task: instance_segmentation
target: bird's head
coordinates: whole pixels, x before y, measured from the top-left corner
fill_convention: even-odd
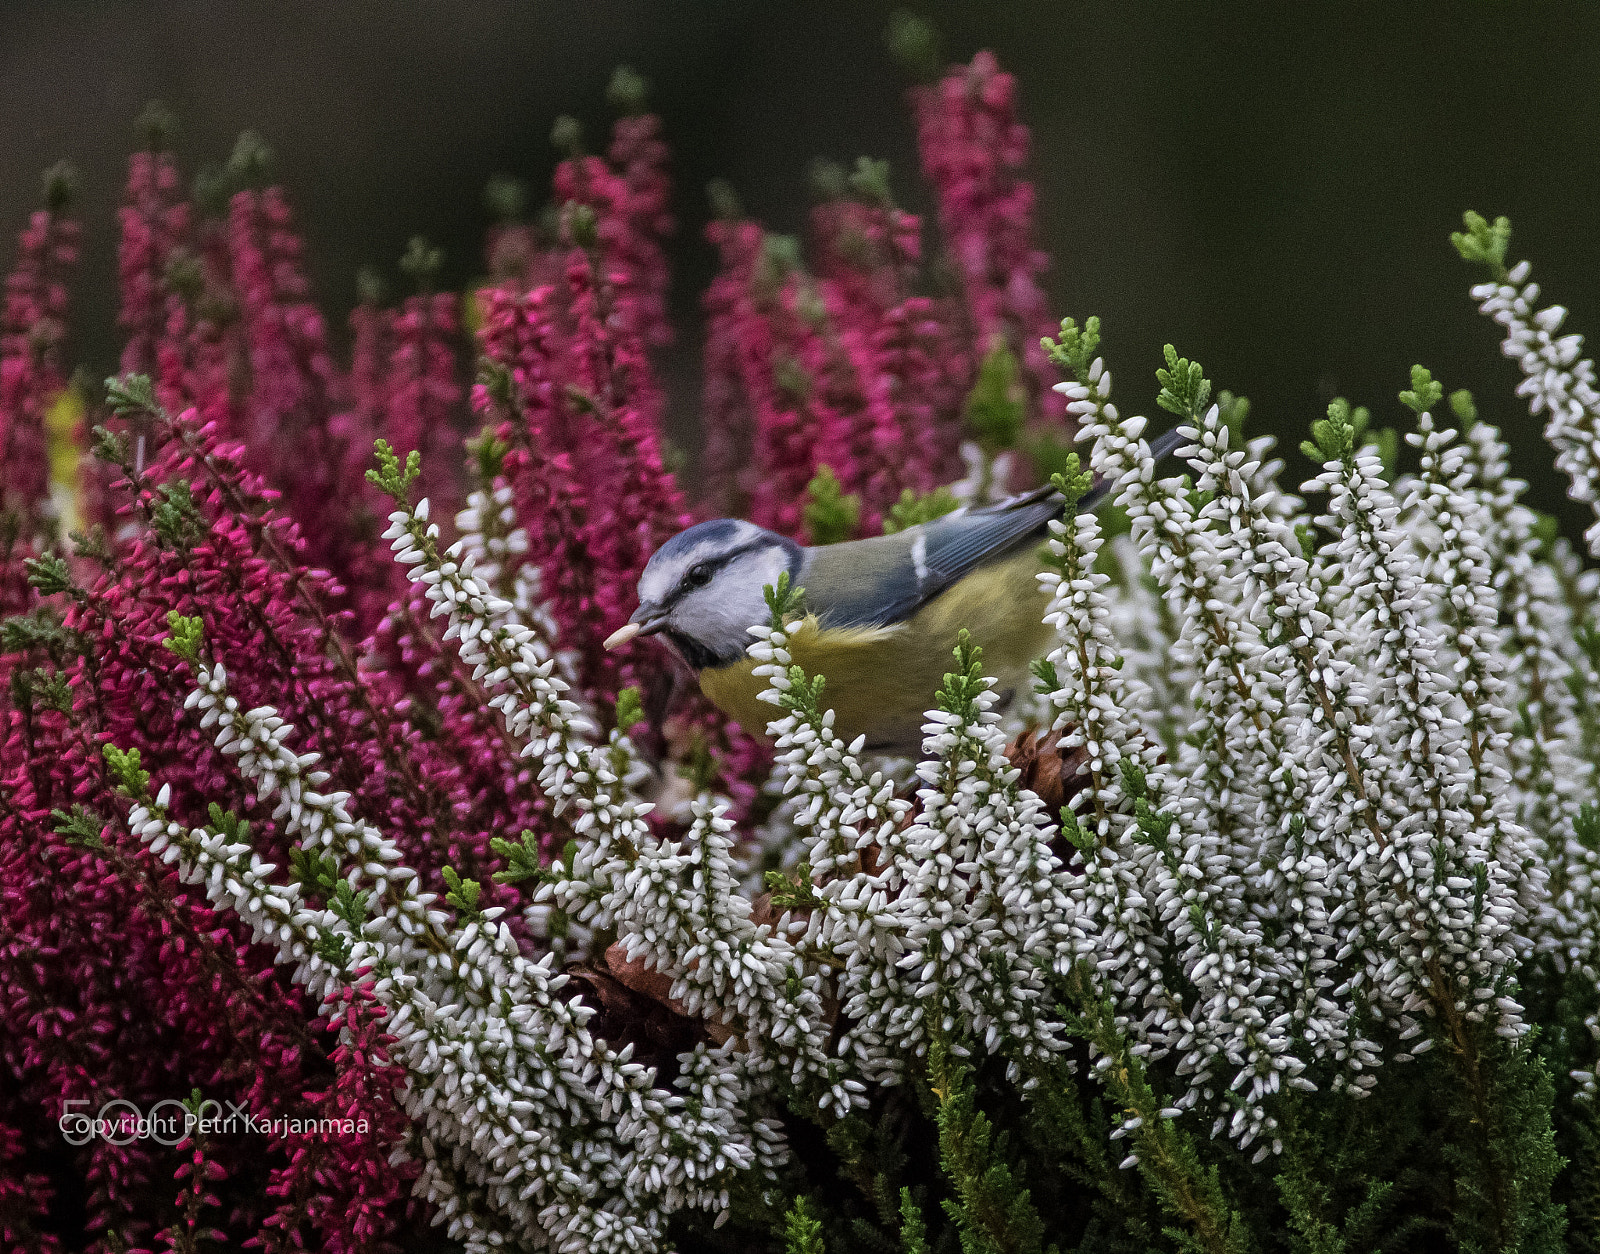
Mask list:
[[[788,572],[792,582],[798,581],[804,551],[794,541],[743,520],[721,519],[700,523],[674,536],[652,555],[638,583],[639,607],[628,624],[607,638],[604,646],[612,649],[638,636],[661,633],[695,670],[728,665],[742,657],[751,640],[748,628],[766,621],[765,587],[776,584],[781,573]]]

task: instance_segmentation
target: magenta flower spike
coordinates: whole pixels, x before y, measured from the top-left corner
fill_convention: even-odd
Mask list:
[[[757,224],[725,217],[707,224],[706,236],[719,250],[720,267],[701,300],[707,316],[702,415],[704,448],[702,458],[706,497],[714,514],[743,516],[757,480],[757,469],[751,458],[754,422],[752,406],[744,387],[739,333],[741,318],[762,235]]]
[[[1057,331],[1040,280],[1049,260],[1036,244],[1033,184],[1023,177],[1030,143],[1028,128],[1018,120],[1015,78],[1001,70],[993,53],[981,50],[968,66],[952,66],[936,84],[913,88],[910,95],[917,124],[922,171],[936,194],[939,226],[954,270],[960,277],[970,325],[974,365],[998,341],[1016,353],[1026,375],[1031,415],[1063,416],[1065,403],[1051,390],[1060,378],[1040,346],[1040,339]]]
[[[64,179],[52,181],[51,207],[35,212],[18,238],[17,258],[5,282],[3,307],[0,311],[0,505],[18,512],[28,526],[45,509],[49,491],[45,412],[67,382],[62,357],[68,300],[67,273],[78,257],[80,226],[65,214],[67,193]]]
[[[415,449],[423,454],[423,488],[443,517],[452,517],[459,504],[460,433],[455,426],[462,391],[456,380],[456,298],[453,293],[425,293],[408,298],[390,325],[394,346],[390,357],[388,378],[384,389],[386,406],[381,433],[401,455]]]

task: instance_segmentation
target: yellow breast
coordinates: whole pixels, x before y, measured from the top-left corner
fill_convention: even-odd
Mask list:
[[[963,626],[984,651],[983,668],[1005,692],[1028,684],[1027,663],[1048,650],[1053,632],[1041,621],[1049,600],[1036,585],[1039,560],[1032,545],[1022,551],[976,571],[924,606],[906,623],[880,628],[822,629],[814,616],[808,616],[789,641],[789,652],[806,674],[825,676],[824,703],[835,711],[835,729],[847,742],[864,733],[869,746],[912,751],[919,745],[924,712],[933,707],[945,674],[953,670],[953,651]],[[709,699],[750,733],[764,738],[767,722],[783,715],[779,708],[758,700],[766,682],[753,676],[755,663],[747,658],[727,667],[702,670],[699,683]]]

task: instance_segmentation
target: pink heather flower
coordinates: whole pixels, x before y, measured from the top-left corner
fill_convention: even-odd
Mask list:
[[[385,547],[368,539],[380,533],[388,502],[364,477],[372,464],[374,440],[385,433],[391,360],[394,353],[394,314],[366,297],[351,313],[352,349],[346,407],[330,419],[330,434],[343,459],[338,479],[348,499],[348,517],[352,534],[337,562],[351,621],[349,631],[354,638],[364,640],[376,630],[391,606],[404,592],[407,581]]]
[[[1063,415],[1062,400],[1050,390],[1059,378],[1040,347],[1040,338],[1056,332],[1039,279],[1048,262],[1034,242],[1034,189],[1021,175],[1029,152],[1029,132],[1016,116],[1016,85],[1013,76],[1000,70],[994,54],[982,50],[968,66],[953,66],[937,84],[911,89],[923,173],[933,186],[938,206],[938,220],[952,265],[961,280],[971,326],[975,362],[997,338],[1016,352],[1027,379],[1032,414]]]
[[[467,876],[484,881],[485,904],[515,905],[518,892],[489,879],[500,864],[488,849],[489,836],[530,811],[525,789],[486,786],[481,779],[486,738],[502,754],[505,742],[485,729],[486,718],[438,727],[430,717],[411,724],[396,710],[403,693],[384,672],[363,670],[328,607],[337,590],[327,575],[305,568],[299,529],[273,509],[274,496],[239,464],[240,450],[186,427],[193,414],[178,419],[189,440],[171,439],[161,446],[128,514],[144,522],[178,482],[188,480],[199,517],[186,549],[142,530],[131,539],[115,570],[105,574],[68,613],[69,625],[96,637],[100,686],[106,695],[102,726],[116,744],[141,749],[152,772],[170,768],[175,806],[194,807],[235,789],[231,766],[179,709],[189,680],[183,665],[159,643],[168,634],[167,611],[201,617],[211,653],[223,663],[241,700],[278,707],[368,820],[390,831],[418,873],[436,877],[448,858]],[[265,826],[257,843],[283,857],[275,826]]]
[[[461,390],[456,380],[456,297],[451,292],[410,296],[390,326],[394,345],[384,392],[385,410],[381,433],[401,457],[413,449],[422,453],[423,490],[443,517],[453,517],[459,505],[460,434],[454,426]],[[370,457],[370,442],[364,452]]]
[[[810,278],[790,259],[774,236],[764,236],[746,288],[734,298],[729,327],[737,348],[741,383],[754,416],[753,455],[756,476],[750,499],[750,518],[760,526],[801,539],[806,488],[817,471],[821,440],[844,421],[837,406],[845,400],[831,375],[829,347],[823,336],[826,312]]]
[[[6,1122],[0,1122],[0,1242],[6,1249],[51,1254],[61,1249],[59,1238],[44,1230],[53,1191],[46,1174],[25,1171],[29,1147],[20,1130]]]
[[[615,548],[608,567],[630,583],[636,581],[650,555],[664,541],[693,522],[675,480],[664,467],[659,433],[666,406],[635,327],[643,320],[626,312],[636,307],[639,294],[628,286],[626,273],[611,272],[610,281],[597,283],[594,265],[582,250],[573,250],[567,272],[567,290],[576,331],[569,360],[573,370],[572,385],[589,411],[582,426],[589,447],[604,459],[589,464],[595,481],[611,485],[591,523],[597,537]],[[620,626],[630,611],[625,609],[615,625]]]
[[[131,155],[124,203],[119,212],[121,231],[118,253],[121,306],[118,322],[130,335],[121,355],[121,371],[160,375],[160,347],[177,312],[182,326],[182,295],[170,288],[168,272],[179,250],[189,245],[190,207],[184,198],[179,171],[171,153],[145,150]]]
[[[704,494],[713,514],[743,516],[758,475],[751,457],[754,414],[743,384],[739,330],[762,237],[761,227],[751,222],[724,219],[711,222],[706,229],[707,238],[719,248],[720,266],[701,302],[708,315],[702,406]]]
[[[622,269],[634,294],[633,329],[647,345],[670,343],[673,331],[667,319],[666,298],[671,276],[660,243],[676,229],[670,211],[671,181],[667,171],[670,151],[660,137],[661,120],[653,114],[640,114],[616,120],[608,155],[628,192],[621,217],[627,228],[608,237],[606,221],[602,217],[600,241],[615,283],[615,271]]]
[[[608,573],[599,556],[590,552],[589,497],[585,482],[604,482],[579,477],[572,448],[579,447],[576,415],[569,412],[554,346],[559,342],[555,303],[557,290],[546,285],[523,296],[497,289],[488,293],[481,341],[485,358],[508,370],[515,396],[509,414],[501,413],[484,383],[474,387],[474,407],[485,421],[497,423],[497,437],[510,446],[503,472],[514,493],[516,513],[529,538],[525,560],[541,571],[542,591],[558,628],[560,645],[577,653],[580,689],[616,691],[617,659],[600,648],[617,594],[608,592],[606,606],[602,607],[600,588]]]
[[[80,226],[55,209],[37,211],[19,237],[16,261],[5,283],[4,306],[0,313],[0,506],[18,511],[25,520],[35,517],[49,497],[48,463],[44,419],[49,403],[67,384],[60,349],[66,330],[67,300],[66,271],[77,260]]]
[[[811,232],[819,281],[834,294],[833,308],[859,316],[866,313],[881,315],[904,300],[914,284],[922,262],[921,219],[890,204],[870,203],[857,198],[840,197],[824,200],[811,211]]]
[[[282,492],[282,510],[298,524],[308,564],[331,572],[340,589],[330,594],[333,607],[353,613],[352,631],[358,639],[371,632],[400,586],[385,550],[375,541],[382,504],[364,487],[349,491],[350,477],[364,475],[375,434],[424,451],[431,485],[446,494],[457,453],[446,452],[449,412],[457,397],[454,356],[448,340],[454,329],[454,297],[415,298],[391,324],[393,348],[377,431],[356,431],[347,416],[335,414],[346,390],[329,357],[323,318],[310,299],[302,262],[303,248],[281,189],[236,192],[230,203],[227,264],[239,307],[248,364],[241,409],[227,408],[222,429],[240,431],[248,463]],[[379,320],[372,344],[357,343],[363,352],[375,351],[384,334]],[[369,374],[361,380],[364,404],[375,402]],[[344,433],[362,438],[359,445],[344,443]]]
[[[245,427],[241,432],[254,465],[284,492],[288,509],[317,548],[341,521],[333,472],[338,465],[329,434],[334,373],[321,314],[308,299],[309,287],[302,266],[303,245],[293,230],[291,214],[280,188],[259,191],[243,190],[232,196],[229,215],[229,251],[233,286],[238,299],[249,356],[249,395]]]
[[[670,212],[671,181],[667,173],[668,148],[660,138],[661,123],[653,114],[620,117],[614,125],[608,161],[596,156],[572,156],[558,164],[552,181],[557,204],[581,204],[593,210],[595,217],[595,249],[603,268],[603,281],[627,296],[616,301],[614,311],[621,329],[651,346],[668,343],[673,336],[666,315],[666,295],[671,277],[661,243],[676,226]]]
[[[921,493],[959,474],[960,404],[968,367],[951,327],[957,312],[949,304],[910,294],[921,258],[919,219],[888,204],[836,198],[814,208],[812,221],[819,271],[817,284],[828,318],[828,357],[812,366],[816,375],[833,380],[831,391],[837,420],[822,432],[816,461],[832,468],[844,491],[861,495],[863,530],[877,532],[883,514],[907,487]]]
[[[369,987],[364,984],[329,994],[320,1025],[339,1042],[329,1053],[336,1074],[327,1088],[303,1094],[311,1106],[298,1117],[309,1120],[331,1120],[336,1128],[347,1120],[353,1131],[328,1134],[292,1132],[285,1138],[290,1165],[274,1170],[266,1193],[284,1200],[267,1220],[259,1237],[248,1244],[274,1249],[302,1248],[300,1224],[311,1223],[317,1231],[316,1248],[342,1253],[390,1247],[390,1239],[408,1207],[404,1195],[415,1167],[388,1163],[392,1148],[404,1139],[409,1124],[397,1097],[406,1080],[404,1068],[393,1062],[387,1050],[393,1039],[382,1031],[385,1016],[374,1003]]]
[[[40,709],[12,711],[5,729],[5,760],[19,765],[0,774],[0,898],[5,907],[8,980],[0,981],[7,1030],[0,1033],[4,1064],[29,1102],[50,1122],[71,1110],[97,1112],[108,1099],[123,1098],[143,1110],[198,1085],[214,1097],[246,1100],[258,1114],[286,1111],[308,1081],[303,1074],[307,1008],[273,971],[271,954],[251,948],[232,924],[186,894],[176,875],[113,823],[100,830],[101,849],[90,849],[63,839],[51,814],[77,802],[109,816],[123,804],[109,793],[96,740],[87,731],[97,712],[92,684],[79,683],[77,708],[68,716]],[[72,1150],[91,1189],[86,1235],[114,1227],[130,1240],[148,1232],[161,1208],[156,1151],[148,1141],[119,1146],[97,1136]],[[251,1150],[238,1144],[230,1160],[243,1163]]]

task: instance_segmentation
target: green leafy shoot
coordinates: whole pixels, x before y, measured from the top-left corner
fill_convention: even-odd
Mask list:
[[[323,931],[318,937],[313,947],[318,956],[338,970],[346,970],[353,950],[353,945],[349,936],[343,933],[331,931]]]
[[[503,474],[505,457],[510,450],[509,444],[498,439],[492,425],[486,423],[478,438],[466,440],[466,445],[475,480],[486,493],[492,491],[494,481]],[[505,376],[509,382],[509,372],[505,372],[503,367],[497,367]]]
[[[969,430],[983,452],[990,456],[1014,447],[1022,430],[1026,409],[1025,396],[1019,380],[1019,367],[1015,355],[1003,344],[997,343],[984,357],[975,383],[964,403],[964,419]]]
[[[768,870],[763,877],[764,884],[770,894],[773,909],[779,911],[817,909],[824,904],[817,892],[813,880],[813,870],[809,862],[803,861],[795,867],[792,876],[781,870]]]
[[[149,772],[142,769],[139,749],[132,748],[124,752],[114,745],[107,743],[102,746],[102,753],[114,786],[121,793],[136,800],[141,800],[148,794]]]
[[[250,822],[241,818],[232,810],[224,810],[217,802],[210,802],[208,806],[208,815],[211,827],[234,843],[249,843]]]
[[[1087,383],[1090,369],[1101,341],[1100,320],[1097,316],[1089,316],[1081,329],[1071,317],[1062,320],[1059,339],[1042,338],[1041,345],[1052,363],[1081,383]]]
[[[73,804],[70,812],[57,809],[51,811],[52,818],[56,820],[55,833],[62,836],[71,845],[97,851],[106,848],[102,833],[106,825],[106,820],[79,804]]]
[[[43,597],[68,591],[73,585],[70,569],[64,558],[52,552],[47,552],[38,559],[28,558],[24,560],[28,581]]]
[[[531,830],[524,829],[516,842],[499,837],[492,837],[491,850],[506,863],[506,868],[495,873],[493,878],[499,883],[518,883],[529,879],[550,880],[561,878],[563,873],[569,874],[578,848],[576,840],[569,840],[555,869],[547,869],[542,863],[538,839]]]
[[[36,703],[63,715],[73,714],[73,692],[66,674],[60,671],[46,668],[38,668],[31,670],[20,669],[13,672],[13,680],[25,686],[30,692],[30,704]]]
[[[443,264],[444,256],[443,251],[430,245],[424,237],[419,235],[411,237],[406,251],[399,262],[400,270],[417,284],[422,291],[430,291]]]
[[[709,181],[706,187],[707,200],[713,217],[722,221],[738,221],[744,216],[742,203],[732,184],[726,178],[716,178]]]
[[[754,276],[754,283],[758,291],[768,299],[776,295],[790,276],[802,271],[802,256],[799,241],[795,236],[769,233],[763,236]]]
[[[582,155],[583,131],[582,125],[576,118],[565,114],[557,117],[552,125],[550,140],[551,146],[564,156],[570,158]]]
[[[236,188],[244,187],[267,178],[276,156],[257,131],[247,129],[239,134],[227,163],[227,173],[233,181]]]
[[[645,720],[640,687],[631,684],[618,692],[615,710],[615,725],[618,732],[625,735],[636,725]]]
[[[1057,669],[1049,657],[1039,657],[1032,660],[1029,665],[1030,672],[1035,678],[1035,693],[1040,696],[1047,696],[1059,689],[1061,685]]]
[[[608,85],[606,94],[608,105],[622,116],[635,116],[646,111],[650,87],[649,81],[631,66],[621,65],[615,68]]]
[[[1419,416],[1432,410],[1444,395],[1442,385],[1435,381],[1429,371],[1421,365],[1414,365],[1411,369],[1411,389],[1399,392],[1400,402]]]
[[[1042,1254],[1045,1228],[1020,1175],[1009,1163],[1007,1134],[995,1128],[989,1116],[978,1108],[971,1067],[955,1057],[942,1035],[935,1035],[928,1054],[928,1085],[937,1103],[936,1118],[941,1169],[953,1193],[942,1205],[959,1232],[963,1250],[978,1254]]]
[[[403,509],[410,507],[410,488],[420,476],[420,453],[415,450],[408,452],[403,466],[391,447],[386,440],[380,438],[375,441],[374,452],[379,467],[366,470],[366,478],[392,499]]]
[[[1471,429],[1478,420],[1479,416],[1472,393],[1464,388],[1450,393],[1449,400],[1450,408],[1463,433]]]
[[[1094,476],[1092,472],[1081,467],[1079,455],[1075,452],[1071,452],[1066,455],[1064,470],[1051,476],[1051,483],[1065,499],[1067,508],[1074,509],[1078,503],[1092,488]]]
[[[690,733],[687,749],[677,767],[678,776],[688,781],[697,795],[714,788],[719,774],[719,770],[716,758],[705,735],[698,728]]]
[[[1591,803],[1583,803],[1573,819],[1573,829],[1578,842],[1584,849],[1594,853],[1600,853],[1600,808]]]
[[[516,389],[514,379],[508,367],[485,357],[479,364],[476,375],[477,382],[483,385],[490,399],[494,405],[502,409],[510,406],[515,397]]]
[[[899,1254],[929,1254],[929,1248],[926,1242],[926,1229],[920,1208],[916,1205],[909,1187],[902,1187],[900,1193],[900,1243]]]
[[[903,489],[899,500],[891,506],[883,522],[883,534],[894,534],[943,516],[955,510],[960,503],[946,486],[939,486],[929,492],[919,495],[910,487]]]
[[[176,610],[168,610],[167,620],[171,634],[162,641],[163,646],[192,665],[197,664],[203,639],[202,620],[198,617],[185,617]]]
[[[1201,364],[1179,356],[1172,344],[1166,344],[1163,350],[1166,366],[1157,370],[1157,378],[1161,385],[1158,402],[1161,407],[1182,418],[1197,421],[1203,416],[1212,391],[1210,381],[1205,378]]]
[[[320,848],[309,850],[296,846],[290,849],[290,876],[293,881],[300,884],[307,892],[325,900],[333,895],[341,879],[338,860],[333,854]]]
[[[968,721],[976,720],[979,713],[976,703],[977,698],[988,686],[982,671],[982,649],[972,643],[969,631],[963,627],[959,633],[957,646],[954,652],[956,671],[945,674],[943,687],[936,697],[940,710],[957,715]]]
[[[482,886],[476,881],[464,878],[452,867],[447,865],[441,870],[447,886],[446,902],[458,912],[459,921],[464,924],[482,921],[483,916],[478,904]]]
[[[847,189],[847,175],[841,163],[829,157],[817,156],[808,168],[808,177],[813,195],[820,201],[833,202],[841,200],[845,197]]]
[[[791,588],[790,578],[787,570],[779,573],[776,585],[769,585],[764,588],[764,595],[769,611],[769,624],[773,631],[785,631],[789,622],[803,612],[804,588]]]
[[[1312,441],[1302,441],[1301,450],[1307,458],[1320,464],[1332,462],[1350,463],[1370,423],[1370,412],[1364,408],[1353,408],[1345,398],[1335,398],[1329,405],[1327,418],[1312,423]]]
[[[1243,448],[1245,440],[1244,430],[1251,408],[1249,398],[1242,396],[1237,396],[1226,389],[1218,391],[1217,398],[1220,419],[1230,432],[1229,449]]]
[[[919,82],[929,82],[937,76],[943,63],[938,34],[926,20],[904,9],[897,9],[891,13],[885,33],[885,40],[891,59],[905,73]]]
[[[852,539],[859,524],[861,509],[861,500],[858,494],[845,494],[832,468],[823,463],[807,486],[803,515],[807,533],[813,545],[828,545]]]
[[[152,527],[163,542],[174,549],[191,550],[204,534],[206,526],[187,481],[181,479],[159,485],[156,501],[151,512]]]
[[[43,649],[59,663],[69,657],[81,656],[87,644],[81,634],[65,627],[58,616],[48,606],[40,605],[27,614],[9,616],[0,621],[0,652],[19,653],[35,648]]]
[[[848,178],[849,190],[861,201],[884,208],[892,208],[894,203],[889,184],[890,169],[889,162],[885,159],[875,160],[865,156],[857,157],[855,167]]]
[[[98,460],[106,464],[122,467],[131,465],[131,457],[127,441],[119,434],[111,431],[103,425],[95,424],[91,430],[90,453]]]
[[[108,565],[114,559],[114,553],[104,527],[97,523],[92,525],[85,532],[73,531],[69,532],[69,538],[73,543],[76,556]]]
[[[327,904],[331,911],[349,925],[352,930],[358,934],[362,932],[367,921],[370,893],[366,891],[357,891],[348,879],[340,879],[335,886],[334,894]]]
[[[1155,810],[1151,803],[1146,773],[1136,762],[1126,757],[1120,763],[1124,792],[1135,804],[1135,812],[1138,834],[1134,839],[1159,851],[1169,859],[1176,857],[1170,845],[1170,832],[1177,818],[1169,812]]]
[[[165,416],[165,412],[156,398],[149,375],[131,373],[126,375],[108,377],[105,382],[107,405],[117,416],[125,418],[141,414],[156,416]]]
[[[1492,225],[1476,212],[1468,211],[1462,216],[1466,231],[1451,233],[1451,241],[1463,259],[1486,267],[1496,282],[1505,282],[1508,273],[1505,261],[1511,236],[1511,223],[1506,216],[1497,216]]]
[[[1319,547],[1314,529],[1306,523],[1295,523],[1295,534],[1300,546],[1303,558],[1309,564],[1314,562]]]
[[[1086,858],[1093,854],[1097,846],[1096,838],[1080,821],[1078,817],[1070,808],[1063,806],[1060,810],[1061,834]]]
[[[812,1212],[807,1197],[798,1196],[784,1217],[784,1228],[785,1254],[826,1254],[826,1248],[822,1235],[822,1225]]]
[[[564,234],[570,238],[573,244],[586,250],[593,250],[598,242],[598,216],[593,206],[570,200],[563,209],[562,222]]]

